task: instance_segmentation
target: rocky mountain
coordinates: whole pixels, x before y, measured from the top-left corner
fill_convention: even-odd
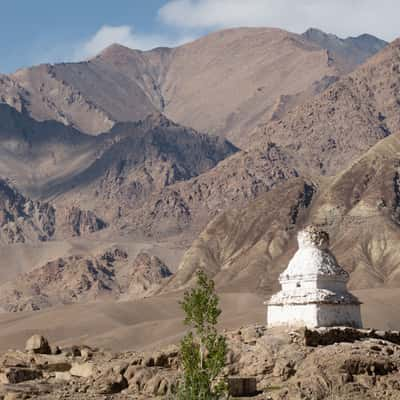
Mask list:
[[[57,208],[50,203],[33,200],[25,196],[19,191],[8,181],[0,178],[0,245],[4,245],[18,243],[30,243],[47,241],[52,239],[59,238],[59,239],[72,236],[80,236],[86,233],[91,233],[99,231],[107,227],[107,224],[99,218],[91,211],[83,210],[77,207],[67,208]]]
[[[134,261],[130,263],[126,252],[118,247],[114,247],[94,257],[90,256],[72,256],[51,261],[40,267],[19,276],[14,280],[0,286],[0,309],[7,312],[28,311],[35,311],[52,306],[112,299],[131,299],[148,296],[158,290],[165,279],[172,275],[169,269],[158,257],[143,253],[138,254]]]
[[[176,182],[193,178],[215,166],[218,162],[239,150],[229,142],[217,137],[212,137],[178,125],[159,114],[152,114],[145,119],[134,123],[118,123],[109,132],[93,137],[54,121],[37,122],[23,112],[21,113],[4,103],[0,108],[0,174],[11,179],[18,188],[33,198],[49,201],[55,205],[61,221],[72,229],[71,234],[78,235],[86,229],[91,232],[103,228],[107,225],[103,218],[110,218],[110,222],[121,217],[122,209],[138,208],[154,191],[158,191]]]
[[[339,171],[355,157],[359,156],[379,140],[400,130],[400,124],[398,116],[400,108],[399,94],[400,90],[400,40],[396,40],[353,72],[332,85],[325,91],[311,100],[304,103],[291,111],[282,119],[259,127],[252,136],[251,142],[255,143],[255,148],[259,149],[263,142],[265,147],[271,141],[293,151],[296,156],[308,164],[308,169],[314,173],[333,174]]]
[[[366,63],[351,74],[342,78],[332,85],[324,92],[289,112],[283,119],[271,122],[256,129],[252,137],[252,145],[248,150],[239,152],[221,162],[212,169],[190,180],[171,185],[153,195],[145,206],[131,212],[129,217],[130,225],[143,228],[151,235],[159,236],[175,234],[190,229],[193,233],[190,239],[204,228],[207,221],[224,210],[243,206],[288,179],[299,176],[306,178],[316,178],[322,175],[333,175],[343,169],[381,140],[400,131],[399,111],[400,76],[398,69],[400,62],[400,41],[395,41]]]
[[[357,289],[376,287],[399,287],[400,254],[395,243],[400,239],[399,220],[399,169],[400,139],[398,135],[393,135],[377,144],[357,161],[334,177],[304,181],[301,177],[288,181],[244,207],[230,210],[214,218],[186,253],[176,274],[167,287],[169,291],[190,283],[196,269],[202,268],[212,275],[221,288],[256,290],[268,295],[277,289],[278,277],[295,251],[295,236],[298,230],[311,222],[330,232],[332,249],[338,260],[351,273],[350,288]]]
[[[349,182],[370,184],[370,177],[358,176],[366,167],[354,170],[357,157],[370,157],[369,149],[384,138],[381,145],[392,149],[399,126],[400,44],[396,40],[348,75],[340,77],[346,67],[330,60],[340,39],[317,45],[314,33],[308,38],[273,29],[236,29],[217,33],[176,49],[156,49],[151,52],[138,52],[114,45],[86,63],[35,67],[1,79],[13,99],[14,106],[0,104],[0,174],[9,178],[7,185],[21,198],[20,205],[11,206],[7,199],[2,204],[5,226],[3,243],[81,237],[83,249],[92,254],[68,253],[68,246],[60,246],[46,262],[39,256],[40,264],[25,277],[26,287],[17,281],[7,284],[3,301],[7,309],[41,308],[49,305],[89,301],[102,298],[117,299],[152,295],[166,285],[165,291],[178,290],[190,283],[195,270],[200,266],[214,276],[220,289],[257,291],[264,294],[274,291],[278,275],[294,249],[294,234],[305,222],[317,223],[329,231],[339,258],[355,277],[351,282],[354,288],[389,287],[397,284],[396,271],[391,269],[397,256],[390,251],[385,265],[371,255],[368,246],[382,246],[378,228],[371,238],[366,224],[373,220],[369,208],[364,219],[354,219],[352,213],[358,210],[353,196],[364,197],[364,187],[354,194]],[[80,95],[92,105],[89,113],[82,102],[78,108],[98,128],[84,128],[72,107],[69,122],[33,120],[34,110],[18,93],[40,93],[45,96],[47,75],[51,76],[52,84],[59,82],[69,87],[81,87]],[[172,248],[186,249],[203,230],[184,257],[175,276],[168,280],[168,270],[161,261],[142,254],[135,262],[136,275],[128,271],[126,260],[117,267],[96,256],[97,246],[131,240],[140,243],[144,252],[148,244],[161,243]],[[199,108],[204,103],[223,120],[232,104],[244,113],[234,124],[233,138],[241,138],[241,129],[249,131],[262,120],[269,122],[254,129],[244,151],[217,135],[211,136],[174,122],[156,110],[172,115],[173,106],[191,116],[190,125],[196,125],[196,118],[217,128],[210,130],[223,136],[225,126]],[[397,237],[394,207],[395,190],[390,184],[395,172],[386,165],[387,181],[373,169],[374,182],[386,182],[372,201],[386,205],[379,209],[379,225],[390,242]],[[129,118],[123,100],[127,95],[123,87],[139,99],[143,93],[142,109],[134,118],[151,113],[135,122],[117,122]],[[112,115],[105,126],[94,121],[100,107]],[[347,246],[361,237],[367,247],[352,254]],[[47,233],[47,226],[43,204],[49,209],[52,231]],[[243,53],[250,64],[260,69],[243,71]],[[37,204],[31,213],[23,212],[30,203]],[[52,99],[53,111],[64,105]],[[358,39],[363,58],[369,54]],[[194,86],[181,87],[191,77]],[[135,83],[136,90],[125,84],[126,79]],[[275,75],[283,66],[285,74],[279,78]],[[227,92],[228,106],[219,95]],[[50,95],[61,92],[51,85]],[[108,83],[116,92],[106,94]],[[276,95],[278,99],[270,109],[270,102]],[[79,126],[91,134],[83,133],[73,126]],[[338,223],[349,230],[339,232]],[[257,115],[252,123],[242,122]],[[257,89],[263,83],[268,91]],[[70,106],[76,107],[73,95]],[[253,96],[254,89],[261,97]],[[381,159],[371,163],[380,165]]]
[[[311,28],[302,34],[303,37],[312,42],[327,50],[331,57],[331,61],[340,64],[345,72],[350,72],[357,66],[364,63],[369,58],[386,46],[387,42],[368,34],[363,34],[356,37],[349,37],[345,39],[340,38],[333,34],[329,34],[315,28]]]
[[[38,66],[18,71],[11,75],[0,77],[0,101],[5,102],[39,120],[56,120],[87,133],[98,134],[107,131],[117,122],[139,120],[156,111],[162,112],[175,121],[198,130],[225,136],[238,145],[248,143],[247,133],[260,123],[285,114],[287,110],[324,89],[345,72],[350,70],[383,47],[386,43],[370,36],[342,41],[327,35],[328,40],[320,40],[314,30],[301,36],[277,29],[259,28],[239,28],[214,33],[191,43],[173,49],[161,48],[146,52],[133,50],[117,45],[113,45],[94,58],[85,62]]]

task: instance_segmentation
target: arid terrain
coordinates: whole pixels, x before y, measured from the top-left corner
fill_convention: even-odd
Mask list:
[[[281,329],[268,329],[261,325],[251,325],[244,328],[236,329],[225,333],[229,349],[226,365],[222,372],[236,398],[249,398],[275,400],[300,399],[310,400],[331,398],[353,400],[374,399],[378,398],[397,399],[399,390],[398,384],[400,347],[400,331],[357,330],[352,328],[331,328],[287,330]],[[45,399],[63,398],[86,399],[159,399],[171,397],[179,378],[179,349],[174,345],[160,347],[156,350],[120,352],[111,352],[97,347],[81,345],[58,346],[39,335],[33,335],[27,341],[24,349],[6,351],[0,358],[0,395],[6,398],[25,399],[31,397]]]
[[[296,250],[296,233],[307,224],[314,224],[330,233],[331,247],[340,264],[350,273],[349,289],[361,299],[364,327],[380,329],[400,329],[400,253],[398,244],[400,228],[400,38],[389,44],[369,34],[345,39],[312,28],[300,35],[273,28],[239,28],[219,31],[179,47],[139,51],[115,44],[83,62],[38,65],[0,77],[0,351],[21,347],[28,337],[36,333],[45,335],[53,345],[68,346],[75,344],[125,351],[149,351],[176,343],[185,331],[178,302],[185,288],[192,284],[196,270],[203,269],[215,280],[222,304],[221,328],[231,331],[253,324],[265,324],[266,306],[262,303],[278,289],[278,277]]]

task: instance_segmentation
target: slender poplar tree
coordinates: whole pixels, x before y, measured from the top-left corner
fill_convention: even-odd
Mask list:
[[[218,377],[225,365],[227,346],[225,337],[219,334],[216,327],[221,311],[218,306],[219,300],[215,292],[215,285],[213,280],[208,278],[204,271],[197,271],[197,283],[195,287],[185,292],[181,305],[185,315],[184,324],[190,327],[190,331],[183,339],[180,346],[182,377],[179,385],[177,399],[182,400],[217,400],[225,398],[227,390],[226,382]]]

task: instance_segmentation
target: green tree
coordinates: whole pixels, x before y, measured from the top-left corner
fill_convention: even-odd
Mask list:
[[[183,371],[183,376],[178,388],[178,400],[215,400],[224,398],[226,393],[226,383],[218,377],[225,365],[227,346],[225,337],[219,334],[216,327],[221,311],[218,306],[219,300],[215,292],[215,285],[213,280],[208,278],[204,271],[197,271],[197,283],[195,287],[185,292],[183,300],[180,304],[185,314],[185,325],[190,326],[190,331],[181,342],[181,367]]]

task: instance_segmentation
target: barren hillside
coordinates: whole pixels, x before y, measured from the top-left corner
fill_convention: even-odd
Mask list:
[[[195,129],[225,136],[238,145],[248,144],[248,133],[258,124],[283,115],[291,108],[324,89],[345,72],[350,71],[384,46],[385,42],[372,37],[367,40],[363,37],[347,39],[345,49],[334,41],[321,41],[313,34],[296,35],[279,29],[259,28],[237,28],[214,33],[188,44],[173,49],[161,48],[146,52],[134,50],[114,44],[94,58],[83,62],[39,66],[20,70],[9,76],[2,77],[0,81],[0,100],[20,110],[26,110],[37,120],[54,119],[88,133],[97,134],[108,130],[117,122],[142,119],[159,110],[177,122]]]
[[[269,294],[277,289],[277,279],[296,249],[295,235],[300,228],[311,223],[319,225],[330,233],[333,252],[346,269],[351,273],[350,288],[354,289],[400,287],[399,275],[400,255],[396,244],[400,238],[399,221],[399,166],[400,140],[398,135],[393,135],[379,143],[353,164],[335,177],[305,181],[298,178],[281,185],[245,207],[227,211],[213,220],[186,253],[175,276],[169,284],[167,290],[180,288],[191,280],[197,268],[202,268],[212,274],[221,288],[246,288]]]

